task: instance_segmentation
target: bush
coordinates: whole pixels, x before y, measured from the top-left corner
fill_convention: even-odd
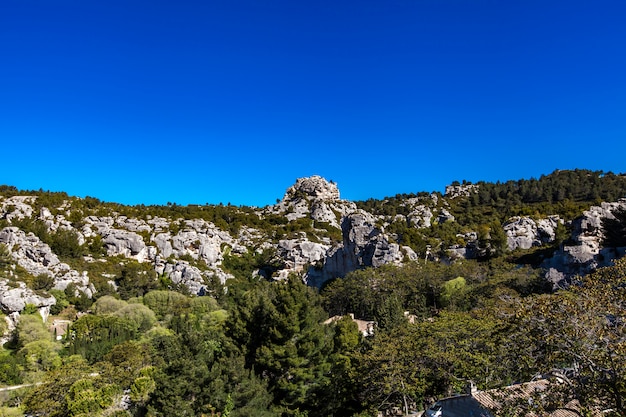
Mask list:
[[[168,314],[175,313],[187,308],[189,305],[189,297],[174,291],[160,290],[154,290],[146,294],[143,298],[143,303],[155,313],[159,319],[161,319]]]
[[[125,301],[121,300],[109,295],[101,297],[93,304],[93,313],[103,315],[112,314],[120,310],[129,304]]]
[[[85,248],[80,244],[79,235],[77,231],[70,229],[59,229],[58,231],[50,236],[50,241],[49,245],[54,253],[61,258],[77,258],[82,257],[85,253]]]
[[[132,322],[137,330],[141,332],[149,330],[156,322],[156,314],[146,306],[142,304],[129,304],[114,313],[114,316],[124,318]]]
[[[54,285],[54,279],[52,276],[45,274],[40,274],[35,277],[32,281],[30,287],[36,291],[40,290],[49,291]]]
[[[57,302],[51,307],[50,312],[53,315],[57,315],[70,304],[65,293],[61,290],[51,289],[49,291],[50,295],[54,296]]]
[[[52,336],[46,327],[42,319],[39,315],[26,315],[22,314],[16,329],[18,347],[22,347],[32,342],[43,340],[50,340]]]

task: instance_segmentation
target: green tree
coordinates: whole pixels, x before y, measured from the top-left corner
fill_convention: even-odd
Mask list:
[[[127,300],[133,297],[137,297],[142,296],[152,290],[157,289],[158,283],[156,273],[150,264],[141,264],[138,262],[133,262],[131,261],[124,266],[116,282],[118,286],[118,292],[121,298]]]
[[[468,308],[468,301],[466,298],[468,291],[465,278],[461,277],[458,277],[443,283],[440,295],[440,306],[452,309],[459,309],[463,310]]]
[[[8,248],[5,244],[0,243],[0,277],[4,277],[7,273],[7,269],[12,262],[12,260],[10,252]]]
[[[160,290],[153,290],[144,295],[143,299],[143,303],[151,309],[156,314],[159,319],[163,319],[166,315],[171,314],[180,313],[189,307],[190,301],[189,297],[174,291]]]
[[[24,345],[18,352],[18,357],[22,358],[26,371],[35,372],[47,371],[58,368],[61,364],[61,358],[58,352],[61,350],[61,346],[49,339],[43,339],[30,342]]]
[[[61,258],[70,258],[75,259],[84,255],[86,248],[81,245],[79,235],[77,231],[73,229],[68,229],[60,228],[54,233],[50,235],[49,242],[51,250]]]
[[[18,348],[23,347],[32,342],[44,340],[51,340],[52,337],[41,317],[37,314],[30,315],[22,314],[16,328],[16,343]]]
[[[47,373],[41,384],[28,391],[23,400],[23,405],[26,412],[32,415],[38,415],[54,417],[62,417],[71,416],[68,406],[69,398],[68,393],[73,385],[79,380],[83,379],[93,372],[93,369],[89,367],[84,359],[79,356],[71,356],[64,359],[62,366]]]
[[[387,333],[380,332],[375,335],[370,348],[354,354],[354,359],[358,364],[357,381],[362,400],[368,408],[387,410],[398,406],[403,408],[406,413],[412,404],[419,404],[424,397],[431,396],[435,397],[448,396],[453,392],[459,392],[466,384],[468,380],[481,381],[484,389],[486,381],[497,386],[502,383],[499,363],[502,323],[491,316],[477,313],[445,312],[436,318],[398,327]]]
[[[214,415],[247,416],[270,416],[269,408],[273,398],[267,391],[267,383],[250,370],[245,368],[245,359],[224,335],[220,324],[209,319],[218,310],[201,315],[188,312],[173,316],[171,322],[173,333],[156,332],[150,336],[157,356],[164,364],[154,374],[155,386],[146,403],[146,407],[150,414],[156,416]]]
[[[319,405],[318,390],[327,384],[328,373],[330,366],[327,359],[332,350],[332,336],[329,328],[322,323],[326,316],[313,289],[307,287],[296,277],[291,277],[284,282],[262,283],[246,294],[234,304],[238,306],[233,312],[229,325],[230,334],[234,336],[235,341],[246,347],[247,365],[268,380],[270,391],[287,414],[305,410],[314,416]]]
[[[127,318],[112,316],[85,315],[73,323],[69,331],[71,335],[69,349],[70,354],[79,354],[92,363],[100,361],[115,345],[135,338],[138,330],[137,323]]]
[[[101,297],[93,304],[92,309],[95,314],[102,315],[112,314],[120,310],[128,305],[126,301],[118,299],[110,295],[106,295]]]
[[[516,330],[507,339],[511,360],[515,362],[522,378],[527,378],[535,373],[555,368],[571,368],[567,382],[567,396],[559,392],[560,404],[554,402],[554,396],[547,397],[556,406],[563,406],[568,400],[577,399],[583,408],[590,409],[599,404],[614,410],[619,415],[626,414],[626,334],[624,326],[626,322],[626,307],[624,293],[626,286],[626,260],[620,259],[614,266],[601,269],[581,280],[580,284],[552,295],[535,296],[516,302],[510,309],[516,312],[511,318],[511,327]]]
[[[154,312],[145,305],[133,303],[127,305],[113,313],[113,316],[120,317],[130,321],[138,332],[141,333],[150,329],[156,322],[156,316]]]
[[[356,369],[353,357],[360,347],[362,342],[362,336],[357,325],[350,316],[344,316],[331,325],[334,331],[333,344],[333,351],[329,358],[331,366],[327,385],[321,389],[320,397],[324,399],[320,402],[318,414],[328,416],[336,416],[351,415],[361,410],[361,405],[359,398],[358,386],[355,382]]]

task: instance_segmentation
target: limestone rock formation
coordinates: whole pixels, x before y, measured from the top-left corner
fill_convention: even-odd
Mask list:
[[[309,200],[337,201],[340,197],[339,191],[337,185],[333,182],[329,182],[320,176],[314,175],[314,176],[297,179],[295,184],[287,189],[283,201],[293,200],[299,197],[303,197]]]
[[[437,217],[437,222],[440,223],[451,222],[455,221],[455,217],[447,210],[444,208],[442,208],[439,213]]]
[[[292,221],[302,218],[309,218],[318,222],[328,223],[336,228],[340,228],[340,221],[342,217],[356,210],[356,205],[352,202],[341,200],[338,188],[335,183],[330,182],[319,176],[310,177],[297,179],[295,184],[288,188],[282,200],[275,205],[267,208],[267,212],[284,215],[288,221]]]
[[[468,197],[472,194],[478,192],[479,186],[474,184],[459,184],[446,186],[445,191],[445,197],[450,198],[464,197]]]
[[[417,205],[414,209],[407,217],[408,220],[411,225],[417,228],[427,228],[431,226],[431,221],[434,216],[430,208],[424,205]]]
[[[0,199],[0,213],[2,213],[1,217],[6,219],[10,222],[14,219],[30,218],[33,213],[33,209],[30,204],[36,199],[32,196],[13,196],[5,199]]]
[[[147,259],[148,251],[142,237],[136,233],[118,229],[112,229],[112,228],[102,233],[103,241],[109,256],[116,256],[121,255],[125,257],[137,259],[140,263]]]
[[[0,308],[4,313],[9,314],[16,312],[21,312],[27,304],[33,305],[39,309],[42,317],[46,318],[49,312],[49,308],[56,303],[56,299],[52,296],[43,296],[37,294],[23,283],[19,283],[18,286],[13,288],[9,286],[6,280],[0,280]]]
[[[593,206],[573,222],[571,240],[573,244],[564,245],[553,257],[543,262],[542,267],[547,270],[546,277],[555,287],[567,285],[572,277],[589,273],[599,267],[610,265],[613,260],[624,255],[626,248],[602,248],[603,235],[602,224],[602,218],[614,218],[612,212],[618,208],[626,208],[626,198],[616,202],[610,203],[604,202],[599,206]]]
[[[319,287],[327,280],[338,277],[343,277],[348,273],[366,267],[377,267],[390,263],[400,264],[406,256],[416,258],[415,253],[406,247],[404,252],[398,244],[390,243],[388,239],[376,225],[374,217],[365,211],[358,211],[345,217],[342,222],[342,228],[343,240],[342,245],[332,247],[326,254],[325,262],[321,268],[310,268],[306,277],[306,281],[310,285]]]
[[[528,249],[534,246],[539,246],[554,241],[556,228],[563,221],[557,216],[550,216],[547,218],[536,221],[529,217],[512,217],[503,227],[507,238],[508,250],[523,249]]]
[[[278,241],[277,255],[285,262],[285,268],[279,272],[278,278],[285,278],[291,272],[302,272],[308,266],[314,268],[319,268],[323,263],[330,246],[306,240],[306,236],[302,236],[297,239],[286,239]]]
[[[5,244],[14,260],[31,275],[35,276],[42,275],[47,275],[54,278],[54,288],[63,290],[71,283],[75,284],[78,290],[84,292],[87,296],[91,297],[95,291],[93,286],[86,275],[70,268],[67,264],[61,262],[48,245],[44,243],[32,233],[27,234],[16,227],[6,227],[0,231],[0,243]]]

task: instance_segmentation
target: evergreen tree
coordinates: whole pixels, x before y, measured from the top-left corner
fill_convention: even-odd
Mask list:
[[[318,415],[323,389],[328,383],[328,373],[330,369],[328,358],[332,350],[332,330],[323,324],[326,314],[321,307],[317,294],[294,276],[283,282],[267,283],[261,284],[236,303],[237,309],[230,323],[230,333],[246,348],[249,366],[268,381],[270,390],[285,415],[291,415],[299,411],[308,411],[310,416]]]

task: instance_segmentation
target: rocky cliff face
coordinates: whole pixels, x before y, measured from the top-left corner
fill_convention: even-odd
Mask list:
[[[309,285],[318,287],[328,280],[339,277],[343,277],[348,273],[366,267],[378,267],[388,263],[400,264],[405,260],[414,260],[418,257],[410,248],[406,247],[401,248],[398,244],[390,242],[388,237],[376,226],[374,217],[369,213],[362,211],[357,211],[345,217],[342,222],[342,233],[343,239],[342,244],[334,246],[328,250],[321,266],[309,269],[306,275],[306,280]]]
[[[351,271],[370,266],[376,267],[386,263],[400,264],[405,259],[415,258],[414,252],[408,248],[401,249],[396,243],[390,243],[389,239],[376,224],[376,219],[369,213],[357,209],[355,203],[339,199],[337,185],[317,176],[297,180],[296,184],[288,189],[282,201],[267,209],[273,213],[284,214],[290,221],[307,218],[315,222],[325,223],[342,231],[342,242],[312,242],[304,234],[293,239],[281,240],[278,245],[278,254],[285,262],[285,268],[279,271],[277,277],[282,278],[293,272],[300,273],[309,285],[318,287],[328,280],[344,276]]]
[[[0,243],[4,244],[8,249],[12,257],[20,267],[24,268],[32,276],[46,275],[54,278],[54,287],[52,288],[63,290],[72,282],[76,285],[78,290],[82,291],[88,296],[92,296],[95,291],[86,275],[70,268],[67,264],[60,262],[56,254],[53,253],[48,245],[40,241],[40,239],[31,233],[27,234],[16,227],[6,227],[0,231]],[[54,300],[50,303],[50,297],[42,297],[42,301],[31,302],[39,307],[54,304]],[[7,307],[2,310],[11,312],[14,311],[20,311]]]
[[[356,210],[356,205],[352,202],[341,200],[338,188],[336,184],[328,181],[319,176],[313,176],[311,177],[298,179],[295,184],[288,189],[280,202],[273,206],[268,207],[264,212],[284,215],[288,221],[292,221],[302,218],[310,218],[311,220],[332,225],[333,227],[340,228],[339,223],[342,217]]]
[[[601,245],[604,238],[602,227],[602,219],[607,218],[615,219],[612,212],[619,208],[626,209],[626,198],[617,202],[611,203],[604,202],[599,206],[593,206],[573,222],[571,239],[558,250],[551,259],[547,259],[541,266],[547,270],[546,277],[556,288],[568,284],[573,277],[580,276],[587,274],[597,268],[610,265],[614,259],[624,256],[626,248],[605,248]]]

